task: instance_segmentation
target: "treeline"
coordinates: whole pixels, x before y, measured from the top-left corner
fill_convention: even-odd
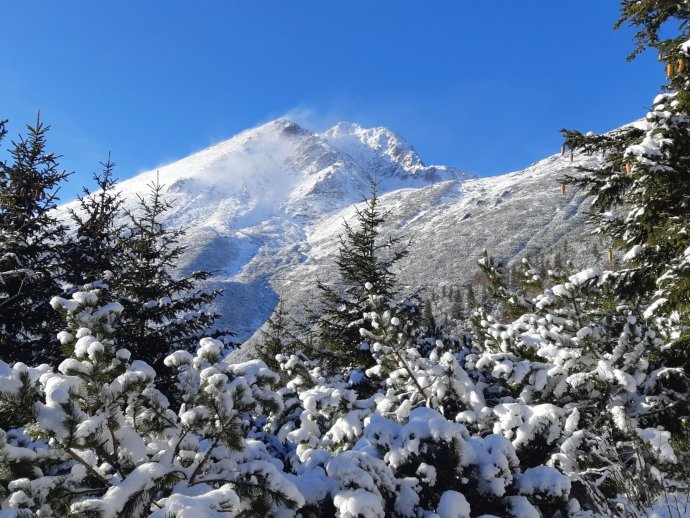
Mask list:
[[[427,326],[434,327],[442,326],[444,331],[462,334],[467,329],[464,325],[477,307],[490,308],[492,315],[499,320],[504,320],[507,316],[504,305],[490,296],[490,281],[483,271],[477,269],[469,282],[455,284],[451,283],[441,283],[437,286],[420,287],[419,292],[424,304],[424,321]],[[525,257],[535,274],[544,280],[544,287],[551,287],[554,279],[567,272],[575,270],[574,260],[575,250],[564,240],[547,249]],[[576,261],[581,264],[584,255],[592,265],[613,270],[619,269],[620,265],[619,258],[612,256],[610,261],[602,239],[588,238],[589,249],[579,254]],[[505,285],[512,290],[521,290],[524,286],[524,276],[523,265],[520,260],[513,260],[508,263],[495,259]]]

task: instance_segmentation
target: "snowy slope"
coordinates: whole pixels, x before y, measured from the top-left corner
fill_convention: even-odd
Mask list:
[[[582,161],[554,155],[520,172],[480,179],[449,166],[426,166],[413,147],[387,128],[363,128],[355,124],[341,123],[322,133],[312,133],[287,120],[277,120],[250,130],[172,164],[139,175],[120,184],[129,209],[158,175],[173,209],[168,213],[167,224],[188,229],[184,243],[188,248],[180,266],[184,272],[202,269],[217,271],[211,283],[226,290],[218,305],[225,325],[234,330],[242,340],[249,338],[267,319],[281,295],[295,311],[313,300],[314,279],[331,280],[338,236],[344,220],[354,217],[353,205],[369,192],[369,179],[373,174],[380,181],[383,207],[390,212],[385,231],[413,238],[411,253],[402,264],[399,279],[412,290],[420,287],[426,293],[438,292],[442,285],[466,285],[476,273],[476,261],[484,248],[506,261],[551,250],[560,242],[571,241],[575,258],[589,252],[580,243],[584,220],[583,198],[572,190],[561,196],[556,178]]]
[[[593,159],[580,157],[571,163],[569,158],[554,155],[518,172],[487,178],[439,182],[422,188],[404,188],[386,194],[381,198],[382,209],[389,212],[388,220],[383,230],[386,234],[406,236],[412,238],[411,253],[401,262],[398,280],[409,291],[421,290],[422,296],[440,295],[444,287],[463,287],[469,284],[478,272],[477,261],[484,249],[508,263],[527,257],[543,256],[550,257],[568,247],[568,258],[580,265],[596,260],[593,253],[597,246],[601,253],[605,246],[590,236],[585,224],[589,203],[582,194],[569,187],[563,196],[558,180],[560,176]],[[314,299],[313,279],[318,278],[327,283],[335,273],[334,261],[338,248],[336,237],[341,231],[343,221],[353,221],[354,208],[348,207],[333,215],[323,219],[307,229],[305,248],[308,252],[305,260],[281,272],[271,283],[275,291],[282,294],[297,313],[301,305]],[[437,317],[450,308],[451,300],[439,299],[436,303]]]
[[[381,183],[381,192],[391,192],[404,188],[421,188],[443,181],[458,182],[473,177],[457,169],[443,166],[426,166],[410,144],[386,128],[365,129],[355,124],[340,124],[321,134],[310,132],[289,121],[280,119],[244,132],[232,138],[174,163],[140,175],[119,184],[130,210],[136,206],[137,194],[145,193],[148,185],[159,177],[167,198],[174,206],[167,216],[167,224],[188,229],[184,244],[189,247],[180,267],[185,271],[204,269],[218,271],[212,283],[226,290],[220,304],[225,324],[238,333],[239,339],[247,338],[264,322],[277,301],[276,290],[268,283],[276,273],[300,265],[308,256],[311,247],[307,235],[323,220],[361,200],[369,191],[369,179],[374,175]]]

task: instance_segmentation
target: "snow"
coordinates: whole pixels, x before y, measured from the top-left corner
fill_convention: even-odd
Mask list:
[[[86,306],[92,306],[96,304],[98,300],[96,293],[92,292],[77,292],[72,295],[72,299],[81,305]]]
[[[70,391],[78,392],[81,382],[76,378],[52,374],[47,374],[42,377],[44,388],[46,404],[40,403],[36,403],[37,420],[39,424],[43,429],[52,431],[58,439],[66,438],[69,432],[64,425],[65,412],[62,406],[71,400]]]
[[[129,371],[140,379],[153,379],[156,375],[155,370],[149,365],[145,362],[140,360],[133,360],[130,366]]]
[[[576,430],[579,423],[580,417],[580,411],[576,408],[574,408],[571,413],[566,420],[564,427],[564,432],[569,436],[573,434]]]
[[[546,466],[538,466],[536,467],[527,469],[524,473],[516,475],[516,484],[521,495],[532,495],[540,493],[560,497],[565,497],[569,494],[571,485],[570,479],[552,467]]]
[[[128,459],[135,465],[142,463],[147,457],[147,446],[145,442],[137,432],[129,427],[125,426],[118,429],[114,432],[114,436],[119,443],[119,452],[121,456]]]
[[[31,368],[20,362],[17,362],[11,366],[0,360],[0,391],[9,394],[16,394],[22,388],[22,384],[20,380],[22,374],[28,374],[29,381],[35,381],[45,374],[50,372],[50,366],[44,365],[35,368]]]
[[[193,358],[192,354],[187,351],[181,350],[176,351],[165,358],[164,364],[169,367],[178,366],[187,364],[191,364]]]
[[[165,518],[172,515],[178,518],[212,518],[222,515],[221,511],[229,509],[236,510],[241,510],[240,500],[230,484],[225,484],[216,489],[211,489],[200,495],[188,495],[181,493],[176,493],[172,495],[164,500],[164,508],[149,515],[152,518]]]
[[[119,484],[109,488],[102,498],[98,500],[87,499],[72,505],[72,512],[77,513],[97,509],[101,510],[102,518],[117,518],[133,494],[150,489],[154,487],[156,480],[161,478],[170,472],[171,469],[159,463],[145,463],[138,466],[130,473],[126,479]]]
[[[614,423],[618,428],[620,430],[626,432],[630,430],[630,422],[625,410],[622,406],[618,405],[613,407],[610,411],[612,415]]]
[[[89,334],[85,335],[82,334],[78,339],[74,346],[75,354],[78,358],[83,358],[87,356],[89,347],[94,343],[97,342],[97,339]]]
[[[657,309],[664,305],[668,300],[664,298],[659,298],[652,303],[644,312],[643,315],[645,319],[649,319],[653,317]]]
[[[327,497],[331,488],[332,482],[326,475],[323,469],[319,467],[313,469],[309,469],[297,476],[292,475],[287,478],[293,482],[301,494],[307,502],[317,502],[322,500]]]
[[[680,45],[680,48],[683,53],[688,57],[690,57],[690,40],[688,40]]]
[[[641,245],[634,245],[623,257],[623,261],[627,262],[632,260],[636,258],[644,249],[645,248]]]
[[[462,493],[450,490],[444,492],[439,502],[437,513],[440,518],[470,518],[470,506]]]
[[[651,428],[643,429],[637,428],[636,431],[637,435],[653,449],[662,461],[674,463],[678,461],[669,441],[671,437],[670,432]]]
[[[339,518],[380,518],[384,517],[384,512],[383,503],[380,497],[370,492],[362,489],[342,491],[335,494],[333,501],[334,505],[338,511]]]
[[[514,518],[541,518],[541,514],[539,512],[529,501],[525,496],[512,496],[508,498],[511,514]]]
[[[569,278],[569,282],[576,286],[580,286],[591,280],[599,277],[602,275],[602,271],[597,268],[590,268],[575,274]]]
[[[436,484],[437,476],[437,471],[434,466],[432,466],[426,463],[422,462],[417,469],[416,474],[419,476],[432,487]]]
[[[494,425],[494,433],[503,433],[517,447],[523,446],[534,440],[536,433],[545,433],[546,443],[553,443],[559,436],[561,431],[560,420],[564,413],[563,409],[553,404],[545,404],[530,406],[519,403],[498,404],[493,410],[498,418]]]
[[[207,358],[218,357],[224,348],[224,344],[220,341],[215,339],[206,337],[200,341],[200,346],[197,350],[197,356],[203,357]]]
[[[567,286],[568,285],[556,285],[551,288],[551,290],[555,296],[565,298],[571,296],[571,294]]]
[[[659,498],[658,502],[646,510],[645,517],[648,518],[690,518],[690,497],[687,492],[671,492]]]

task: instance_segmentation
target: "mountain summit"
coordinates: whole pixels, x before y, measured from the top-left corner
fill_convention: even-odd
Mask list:
[[[310,291],[316,278],[330,279],[343,221],[354,217],[353,206],[369,193],[371,177],[379,181],[382,209],[390,213],[383,232],[404,234],[412,239],[411,253],[401,264],[400,280],[411,287],[431,292],[443,285],[465,285],[476,272],[476,260],[484,248],[507,260],[544,251],[583,229],[582,198],[573,191],[561,196],[556,178],[580,163],[555,155],[521,172],[481,180],[454,167],[426,165],[411,145],[386,127],[366,128],[354,123],[340,123],[321,133],[311,132],[288,120],[280,119],[261,125],[178,161],[120,183],[128,209],[135,209],[137,198],[157,176],[173,208],[167,213],[166,224],[187,229],[185,254],[180,263],[181,271],[214,270],[213,286],[225,289],[218,308],[223,316],[221,324],[237,332],[239,340],[248,338],[266,321],[280,296],[295,310],[314,299]]]
[[[188,226],[208,228],[223,232],[259,225],[277,216],[309,220],[359,201],[369,190],[369,178],[378,178],[383,192],[405,187],[418,187],[439,181],[466,179],[469,175],[459,170],[442,166],[426,166],[412,147],[387,128],[366,129],[354,124],[341,123],[323,133],[311,132],[288,120],[279,119],[241,133],[232,138],[171,164],[122,182],[121,187],[125,193],[138,192],[158,174],[167,191],[176,199],[174,215],[175,223]]]

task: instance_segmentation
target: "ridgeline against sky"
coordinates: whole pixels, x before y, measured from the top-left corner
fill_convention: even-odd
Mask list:
[[[21,41],[21,52],[0,53],[0,105],[9,121],[10,136],[16,136],[40,109],[55,130],[50,143],[63,154],[61,165],[78,173],[63,190],[62,200],[71,199],[111,152],[120,179],[177,159],[263,122],[285,115],[311,130],[322,130],[340,119],[390,127],[411,142],[429,163],[448,164],[483,176],[517,170],[545,156],[561,145],[558,131],[562,126],[604,131],[641,117],[648,104],[647,94],[660,86],[655,55],[648,54],[632,63],[626,63],[632,31],[617,34],[611,29],[618,16],[618,3],[586,0],[575,2],[441,2],[425,8],[415,1],[302,2],[299,6],[275,0],[255,3],[207,2],[200,6],[180,1],[142,3],[129,0],[105,6],[80,0],[68,4],[38,1],[15,2],[2,6],[3,43]]]

